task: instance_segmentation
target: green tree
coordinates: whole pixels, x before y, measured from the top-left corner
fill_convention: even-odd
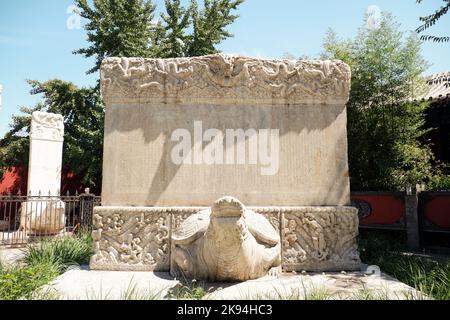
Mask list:
[[[424,112],[428,105],[427,103],[415,102],[411,98],[419,95],[424,89],[423,73],[427,68],[427,63],[421,55],[421,43],[416,34],[410,34],[406,38],[390,13],[383,13],[379,29],[368,29],[365,22],[354,39],[345,41],[339,40],[334,32],[329,31],[324,42],[324,58],[340,59],[349,64],[352,70],[352,77],[350,98],[347,106],[348,121],[349,162],[352,190],[403,190],[407,183],[426,183],[432,180],[435,173],[433,166],[433,157],[429,146],[422,141],[426,131],[423,127],[424,121]]]
[[[30,108],[21,107],[20,111],[24,114],[20,115],[13,115],[11,120],[10,129],[0,141],[0,183],[6,171],[11,169],[14,167],[28,167],[28,161],[29,139],[28,137],[29,129],[31,118],[30,116],[32,112]]]
[[[192,0],[188,7],[184,7],[179,0],[165,0],[165,13],[161,13],[161,21],[155,22],[154,18],[155,6],[151,0],[93,0],[93,6],[90,6],[87,0],[75,0],[80,10],[80,15],[88,21],[85,27],[90,46],[74,51],[75,54],[81,54],[87,57],[95,57],[96,61],[95,66],[87,72],[93,73],[99,70],[101,63],[105,58],[115,56],[167,58],[174,57],[207,55],[218,52],[217,46],[224,40],[234,35],[225,29],[239,17],[233,13],[244,0],[204,0],[201,10],[196,0]]]
[[[153,28],[152,21],[154,17],[155,6],[151,0],[93,0],[93,8],[90,7],[87,0],[76,0],[76,3],[80,10],[80,15],[88,21],[85,27],[87,34],[87,40],[92,44],[88,47],[74,51],[75,54],[80,54],[86,57],[95,57],[96,61],[95,66],[87,72],[93,73],[99,70],[101,63],[105,58],[113,56],[146,57],[152,56],[151,43]]]
[[[34,107],[21,108],[23,115],[13,117],[11,129],[0,142],[0,149],[1,161],[0,165],[3,169],[18,166],[27,167],[28,161],[29,140],[28,136],[30,128],[32,111],[42,111],[61,114],[64,118],[65,126],[63,157],[64,166],[81,177],[83,184],[95,187],[101,185],[101,172],[103,147],[103,123],[104,116],[103,105],[97,90],[93,88],[79,88],[72,83],[59,80],[51,80],[43,83],[32,80],[28,81],[32,88],[31,94],[43,94],[43,99]]]
[[[153,51],[156,57],[169,58],[185,56],[198,56],[216,53],[218,52],[217,46],[224,40],[233,36],[226,28],[237,19],[238,15],[232,14],[244,0],[204,0],[203,7],[200,9],[196,0],[191,0],[190,4],[187,8],[182,6],[180,0],[165,0],[166,13],[161,14],[162,23],[158,23],[155,33],[162,30],[157,38],[162,40],[153,42]]]
[[[419,18],[422,23],[416,30],[417,33],[421,33],[433,26],[446,14],[447,14],[450,8],[450,0],[443,0],[444,5],[442,6],[433,13],[427,16],[421,17]],[[439,42],[446,42],[450,41],[450,36],[440,36],[426,35],[422,35],[420,40]],[[423,0],[415,0],[419,4],[423,2]]]
[[[88,20],[85,26],[90,46],[75,51],[73,53],[95,58],[95,65],[87,73],[94,73],[98,71],[103,59],[114,56],[118,57],[127,56],[169,58],[168,57],[199,55],[217,52],[216,45],[231,35],[225,28],[236,19],[237,15],[231,14],[244,0],[205,0],[201,11],[194,0],[186,9],[179,0],[165,0],[166,12],[161,15],[161,21],[153,22],[155,9],[151,0],[94,0],[90,3],[86,0],[76,0],[80,15]],[[101,183],[101,177],[103,134],[103,106],[98,85],[92,88],[78,88],[74,84],[60,80],[52,80],[47,82],[29,81],[32,88],[32,94],[42,94],[43,100],[33,107],[21,108],[23,114],[12,117],[11,128],[0,142],[0,180],[5,170],[14,167],[28,167],[29,138],[28,137],[32,111],[39,110],[57,113],[64,115],[66,128],[63,165],[82,177],[83,184],[99,187]]]
[[[161,14],[161,18],[164,23],[162,27],[164,31],[162,41],[158,44],[160,47],[160,52],[159,57],[169,58],[186,56],[186,41],[187,37],[186,30],[190,24],[190,16],[191,12],[190,8],[187,9],[182,6],[180,0],[165,0],[166,14]]]
[[[191,5],[192,28],[193,30],[192,34],[188,37],[186,47],[186,56],[198,56],[212,54],[218,52],[216,46],[226,39],[233,36],[231,33],[226,30],[226,27],[233,23],[239,16],[232,13],[245,0],[204,0],[204,8],[200,10],[196,1],[197,0],[192,0]]]

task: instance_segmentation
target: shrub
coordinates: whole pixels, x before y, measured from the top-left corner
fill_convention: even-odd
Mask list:
[[[88,264],[93,248],[91,235],[87,232],[82,232],[76,236],[67,236],[59,239],[43,241],[36,245],[30,245],[27,250],[25,257],[25,261],[27,265],[50,264],[60,265],[63,272],[68,266],[73,265]]]
[[[444,263],[436,262],[429,258],[405,253],[404,239],[400,236],[390,233],[362,231],[359,244],[362,262],[370,264],[378,265],[382,271],[415,288],[423,293],[436,299],[450,300],[450,262]]]
[[[92,252],[92,239],[89,232],[85,231],[76,236],[67,236],[59,239],[49,240],[45,240],[37,244],[29,245],[24,258],[25,266],[17,267],[8,267],[0,265],[0,299],[31,299],[33,293],[37,289],[53,280],[67,269],[71,265],[88,263]]]
[[[48,263],[34,265],[16,268],[9,268],[3,267],[0,273],[0,299],[5,300],[25,299],[29,299],[35,290],[51,281],[60,274],[60,265]]]
[[[179,284],[169,290],[167,296],[168,299],[191,300],[199,300],[203,299],[206,294],[204,287],[195,280],[189,281],[185,279],[181,280]]]
[[[332,59],[340,59],[349,64],[352,70],[351,91],[347,106],[348,124],[348,151],[351,186],[355,190],[384,190],[403,190],[407,184],[430,184],[431,180],[442,173],[432,152],[428,141],[424,137],[429,130],[425,126],[425,112],[429,106],[429,102],[414,102],[410,99],[421,96],[427,89],[422,75],[426,71],[428,64],[424,59],[421,52],[421,42],[415,34],[407,35],[401,31],[400,26],[390,13],[384,12],[381,18],[379,28],[367,28],[367,17],[355,38],[341,41],[332,30],[328,33],[323,45],[325,50],[323,58]]]

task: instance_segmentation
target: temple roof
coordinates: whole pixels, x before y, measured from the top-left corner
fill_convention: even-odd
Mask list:
[[[428,92],[417,99],[420,100],[439,100],[443,99],[450,98],[450,72],[439,73],[433,74],[426,78],[426,83],[428,84],[429,88]]]

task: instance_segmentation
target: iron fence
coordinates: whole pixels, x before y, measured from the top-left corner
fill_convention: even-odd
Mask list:
[[[64,196],[56,196],[39,194],[36,196],[19,194],[15,195],[9,194],[5,196],[0,196],[0,246],[19,246],[24,245],[37,238],[41,239],[45,237],[57,237],[76,233],[83,228],[91,226],[93,207],[101,205],[101,197],[90,194],[87,188],[85,193],[72,195],[68,194]]]

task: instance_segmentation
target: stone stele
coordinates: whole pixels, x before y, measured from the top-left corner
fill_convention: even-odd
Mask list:
[[[39,195],[43,196],[42,200],[37,199],[22,203],[21,210],[21,229],[26,231],[31,234],[55,234],[61,232],[65,225],[65,203],[59,200],[61,180],[62,157],[64,133],[64,121],[62,115],[50,113],[35,111],[32,115],[30,134],[30,145],[27,188],[28,195],[35,196]]]
[[[357,270],[360,264],[356,243],[358,228],[357,210],[346,206],[350,204],[347,156],[346,107],[349,96],[351,73],[349,67],[341,61],[295,60],[267,60],[231,55],[218,54],[200,57],[167,59],[109,58],[103,61],[101,68],[101,90],[106,107],[103,173],[102,206],[94,209],[94,232],[95,254],[91,261],[91,268],[110,270],[180,270],[190,259],[180,259],[180,242],[189,255],[200,238],[206,240],[209,228],[199,227],[195,219],[207,212],[212,222],[215,201],[226,196],[235,197],[251,211],[268,221],[280,238],[282,269],[287,270]],[[265,274],[277,264],[258,257],[257,276]],[[250,232],[256,243],[271,248],[263,241],[270,235]],[[245,218],[245,225],[254,231],[260,229]],[[195,240],[183,232],[193,227]],[[228,277],[216,274],[217,280]],[[229,278],[240,278],[236,273]]]
[[[222,196],[233,195],[248,206],[297,205],[347,205],[349,201],[349,184],[347,158],[346,112],[351,74],[349,67],[341,61],[311,61],[265,60],[225,55],[213,55],[203,57],[166,59],[108,58],[101,65],[101,79],[102,93],[106,106],[102,201],[103,205],[178,206],[208,206]],[[172,156],[180,142],[179,132],[185,134],[190,153],[185,155],[183,163],[174,163]],[[267,136],[260,130],[278,130],[278,150],[272,150],[263,143]],[[225,136],[227,131],[235,134],[234,144]],[[245,152],[244,157],[237,157],[241,147]],[[206,154],[218,152],[212,160]],[[239,130],[245,134],[238,138]],[[223,145],[222,158],[219,149]]]

